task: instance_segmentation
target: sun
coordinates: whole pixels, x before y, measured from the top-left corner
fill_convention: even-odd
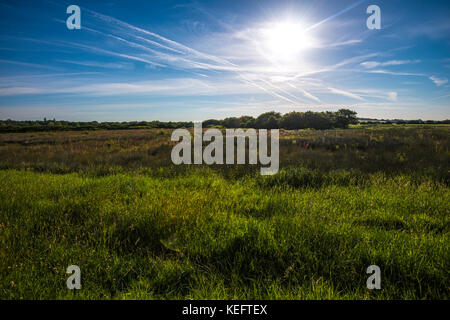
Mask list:
[[[262,29],[262,33],[264,46],[267,52],[271,56],[277,60],[283,60],[295,58],[303,51],[314,46],[314,42],[312,38],[306,30],[306,28],[299,23],[291,22],[279,22],[277,23],[273,23]]]

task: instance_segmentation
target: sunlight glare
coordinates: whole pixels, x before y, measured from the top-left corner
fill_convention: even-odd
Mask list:
[[[271,56],[276,59],[289,59],[294,58],[301,52],[306,49],[313,47],[314,44],[312,38],[305,32],[305,28],[299,23],[287,22],[273,24],[263,30],[263,36],[266,49],[269,51]]]

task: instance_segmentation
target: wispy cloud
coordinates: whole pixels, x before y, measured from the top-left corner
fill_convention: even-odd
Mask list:
[[[40,64],[31,63],[25,62],[16,61],[12,60],[8,60],[0,59],[0,63],[8,65],[14,65],[23,66],[29,68],[38,68],[52,70],[60,70],[62,69],[58,68],[46,65]]]
[[[301,66],[304,71],[299,72],[295,67],[283,71],[276,65],[268,66],[266,62],[260,61],[255,64],[247,64],[239,65],[224,58],[213,54],[205,53],[151,31],[143,29],[115,18],[94,11],[86,8],[82,8],[84,14],[90,16],[89,24],[83,26],[83,29],[96,35],[117,41],[121,46],[114,45],[112,49],[107,46],[100,47],[76,42],[72,43],[59,41],[55,44],[79,49],[100,55],[105,55],[135,62],[141,62],[155,68],[170,68],[180,70],[203,77],[209,77],[205,72],[232,73],[245,85],[250,85],[263,92],[286,102],[299,106],[305,98],[310,101],[321,103],[321,99],[306,88],[304,82],[296,82],[300,77],[308,84],[307,77],[322,73],[329,73],[351,64],[380,55],[376,53],[371,53],[342,60],[330,66],[311,68],[307,69]],[[87,87],[79,87],[66,90],[58,87],[55,91],[73,92],[77,90],[84,93],[113,94],[132,92],[137,93],[161,92],[146,84],[111,84],[97,83]],[[123,63],[100,63],[92,61],[61,60],[61,62],[85,66],[116,69],[120,69],[127,64]],[[362,97],[347,91],[339,89],[330,89],[332,93],[348,97],[353,99],[364,100]],[[351,39],[330,44],[330,46],[342,46],[360,43],[361,40]],[[279,84],[271,80],[276,77],[286,79]],[[11,89],[2,93],[12,94],[17,91]],[[216,80],[215,87],[223,83]],[[22,88],[22,92],[33,92],[31,89],[27,91]],[[96,19],[100,20],[100,23],[94,24]],[[34,92],[42,92],[41,88]],[[57,20],[61,23],[65,21]],[[235,84],[235,89],[239,92]]]
[[[365,99],[360,96],[356,94],[352,93],[351,92],[340,89],[336,89],[336,88],[329,87],[330,92],[336,94],[341,95],[355,99],[363,101]]]
[[[133,68],[133,65],[130,63],[107,63],[95,61],[84,61],[64,60],[56,60],[59,62],[67,63],[82,66],[99,68],[114,69],[126,69],[128,70]]]
[[[295,89],[299,90],[301,94],[307,98],[317,102],[320,103],[321,103],[321,100],[316,96],[315,96],[309,92],[302,88],[299,88],[295,86],[291,83],[288,83],[288,85]]]
[[[430,76],[429,79],[433,81],[436,85],[437,86],[441,86],[447,83],[448,83],[448,79],[446,78],[439,78],[435,76]]]
[[[362,62],[360,65],[366,68],[373,68],[377,67],[394,66],[399,65],[412,64],[419,63],[422,61],[420,60],[389,60],[391,61],[382,62],[370,61]]]
[[[352,92],[359,95],[359,96],[367,98],[380,99],[388,101],[398,101],[398,92],[396,91],[389,91],[380,89],[376,89],[370,88],[372,89],[353,89]]]
[[[35,85],[26,87],[20,86],[0,88],[0,96],[35,94],[81,94],[93,96],[112,96],[121,95],[125,96],[144,95],[148,95],[159,96],[163,95],[178,96],[203,96],[218,96],[230,94],[256,94],[260,92],[252,86],[240,84],[231,78],[224,81],[209,81],[190,78],[178,78],[171,79],[131,82],[120,82],[88,83],[85,85],[76,85],[77,81],[64,83],[62,86],[57,82],[50,84],[48,83],[44,86],[40,86],[38,82]]]
[[[360,0],[343,9],[336,13],[330,16],[311,26],[306,29],[309,30],[316,28],[326,22],[338,17],[339,16],[356,7],[360,5],[366,1],[364,0]]]
[[[265,84],[259,84],[244,75],[242,70],[235,64],[225,59],[210,54],[206,54],[155,33],[132,25],[112,17],[104,15],[88,9],[82,9],[93,16],[101,20],[108,25],[110,32],[117,32],[120,36],[109,33],[105,33],[89,27],[85,29],[91,32],[109,37],[119,41],[134,49],[139,49],[147,53],[134,54],[128,53],[122,53],[80,44],[74,44],[82,49],[142,62],[159,67],[164,67],[169,66],[172,68],[186,70],[192,73],[199,74],[192,71],[197,69],[205,70],[234,72],[238,74],[238,78],[245,79],[244,81],[272,95],[287,101],[297,103],[286,95],[286,92],[279,88]],[[135,41],[125,39],[124,37],[131,37]],[[159,51],[164,48],[166,52]],[[147,45],[153,46],[154,48],[148,47]],[[264,79],[258,79],[260,82]],[[141,41],[141,43],[135,42],[136,41]]]
[[[357,44],[362,42],[362,40],[358,39],[352,39],[350,40],[344,41],[331,43],[323,46],[326,48],[327,47],[337,47],[350,45]]]
[[[368,73],[383,74],[399,76],[415,76],[424,77],[427,75],[420,73],[401,72],[398,72],[381,69],[377,69],[375,70],[371,70],[365,71]]]
[[[46,91],[38,88],[17,87],[11,87],[9,88],[0,88],[0,96],[9,96],[16,95],[39,94],[44,92]]]
[[[392,101],[397,101],[398,97],[398,93],[393,91],[394,92],[388,92],[388,99]]]

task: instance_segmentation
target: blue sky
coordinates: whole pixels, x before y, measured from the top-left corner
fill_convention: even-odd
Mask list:
[[[0,120],[9,118],[18,120],[52,118],[68,120],[128,121],[133,120],[200,120],[245,115],[255,115],[272,110],[281,112],[334,110],[345,107],[355,110],[360,117],[416,119],[450,119],[450,5],[449,1],[361,1],[355,0],[261,1],[131,1],[0,1]],[[81,30],[68,30],[66,9],[71,3],[81,7]],[[381,30],[369,30],[366,25],[368,5],[378,5],[381,10]]]

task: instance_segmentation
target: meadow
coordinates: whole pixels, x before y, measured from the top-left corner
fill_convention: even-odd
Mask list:
[[[448,299],[450,290],[450,152],[450,125],[376,125],[355,125],[348,129],[328,130],[280,130],[280,171],[274,176],[260,176],[258,165],[173,165],[170,159],[172,145],[170,141],[171,129],[0,133],[0,299]],[[65,269],[73,263],[81,268],[82,290],[67,290]],[[374,264],[381,268],[381,290],[370,290],[366,288],[367,267]]]

